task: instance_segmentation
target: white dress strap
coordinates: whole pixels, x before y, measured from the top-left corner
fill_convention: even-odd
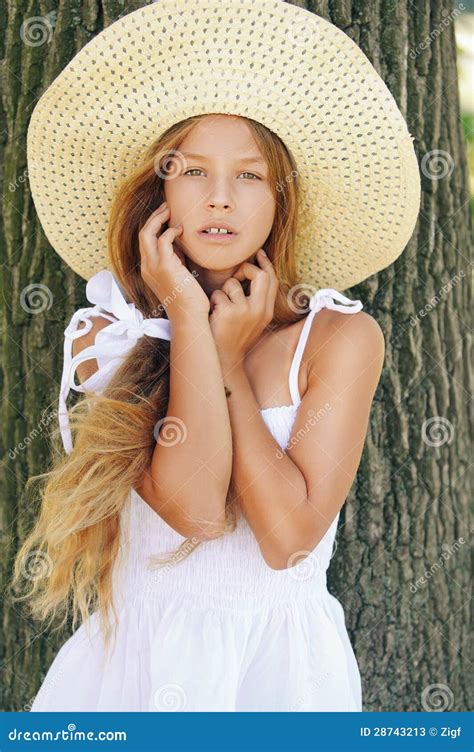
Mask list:
[[[346,314],[356,313],[362,309],[363,305],[360,300],[353,300],[334,289],[330,288],[321,288],[311,298],[309,304],[310,309],[303,326],[292,362],[289,374],[289,389],[293,405],[298,406],[301,401],[298,384],[298,377],[300,365],[304,350],[311,326],[312,321],[316,313],[324,307]]]
[[[73,315],[64,333],[63,368],[60,387],[58,417],[63,444],[67,453],[72,452],[72,441],[67,410],[66,401],[71,389],[80,392],[89,391],[99,395],[140,337],[146,335],[171,341],[171,329],[170,320],[163,318],[145,318],[133,303],[127,303],[116,280],[110,271],[102,270],[93,276],[86,284],[86,297],[94,306],[78,309]],[[94,344],[84,349],[73,358],[72,353],[72,341],[84,335],[91,330],[93,316],[100,316],[112,322],[97,332]],[[96,359],[98,367],[95,373],[81,384],[75,384],[75,374],[78,364],[89,359]],[[80,321],[85,321],[85,327],[77,330]]]

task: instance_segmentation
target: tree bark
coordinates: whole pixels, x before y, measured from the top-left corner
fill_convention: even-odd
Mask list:
[[[468,478],[470,354],[470,226],[467,166],[458,99],[454,24],[445,22],[454,6],[446,0],[387,1],[333,0],[326,2],[296,2],[339,26],[360,46],[390,88],[408,124],[422,171],[422,206],[413,237],[401,257],[385,271],[346,292],[378,320],[386,336],[386,359],[371,414],[367,439],[357,477],[341,513],[336,547],[329,573],[329,588],[344,605],[347,626],[362,673],[364,711],[421,711],[431,709],[470,710],[466,665],[468,654]],[[11,575],[13,557],[38,511],[26,499],[25,480],[49,467],[47,432],[55,416],[62,363],[63,330],[74,310],[87,304],[84,281],[73,273],[50,247],[37,220],[27,180],[26,131],[35,102],[75,53],[104,27],[146,3],[90,0],[32,4],[23,0],[4,0],[2,47],[1,156],[3,191],[0,240],[2,287],[1,453],[1,577],[6,585]],[[50,634],[26,616],[21,606],[6,598],[2,604],[2,710],[28,710],[53,658],[68,634]],[[21,36],[22,22],[34,15],[45,17],[54,33],[43,45],[25,44]],[[449,175],[435,178],[434,150],[441,150]],[[442,708],[431,685],[441,685]],[[24,290],[30,286],[29,303],[25,305]]]

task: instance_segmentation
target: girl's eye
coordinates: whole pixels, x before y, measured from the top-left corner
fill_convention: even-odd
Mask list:
[[[183,173],[183,175],[186,175],[192,172],[201,172],[203,171],[199,168],[192,168]],[[250,175],[257,180],[260,180],[260,178],[252,173],[248,172],[244,172],[240,174],[249,175]]]

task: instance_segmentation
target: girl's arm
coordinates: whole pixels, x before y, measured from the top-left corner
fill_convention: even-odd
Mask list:
[[[170,372],[170,390],[167,414],[162,421],[159,440],[155,446],[149,470],[145,475],[142,486],[136,489],[164,520],[181,535],[205,540],[221,534],[225,517],[225,505],[232,469],[232,437],[225,393],[220,365],[207,314],[192,314],[183,310],[182,314],[171,321]]]
[[[234,365],[229,372],[223,363],[224,383],[231,391],[228,402],[233,438],[233,475],[238,501],[254,533],[266,562],[273,569],[288,569],[315,548],[330,526],[346,499],[358,468],[365,440],[371,403],[380,377],[384,354],[384,338],[378,323],[364,311],[348,317],[335,314],[328,317],[318,316],[317,327],[313,323],[307,343],[309,362],[308,387],[299,407],[286,453],[282,451],[265,425],[242,364]]]
[[[184,312],[182,316],[174,317],[171,323],[170,368],[170,392],[167,414],[160,424],[160,441],[156,443],[149,467],[136,491],[175,531],[185,537],[195,537],[202,540],[214,537],[222,531],[225,505],[232,467],[232,441],[227,404],[220,366],[207,315]],[[73,356],[94,343],[97,332],[111,321],[94,316],[91,330],[82,337],[72,341]],[[97,369],[96,361],[89,360],[78,365],[77,372],[82,383]]]

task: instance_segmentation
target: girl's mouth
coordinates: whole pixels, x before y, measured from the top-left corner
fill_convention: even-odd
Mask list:
[[[219,244],[232,242],[237,236],[238,238],[238,233],[211,233],[203,231],[198,231],[197,234],[199,237],[212,243],[217,243]]]

